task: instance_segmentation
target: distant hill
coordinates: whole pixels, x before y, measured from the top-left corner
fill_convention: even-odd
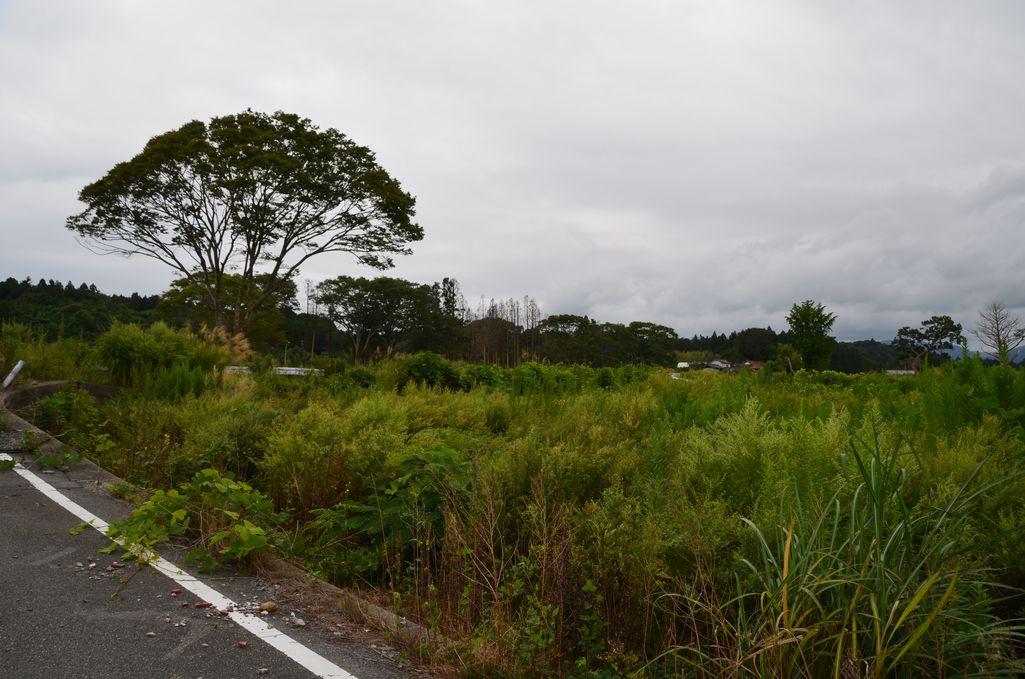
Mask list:
[[[833,355],[831,368],[843,372],[857,372],[880,371],[897,367],[898,359],[897,352],[891,343],[872,340],[859,340],[848,342],[838,342]]]
[[[1011,351],[1009,355],[1012,364],[1020,364],[1025,363],[1025,346],[1021,346]],[[969,355],[978,357],[985,361],[995,361],[997,358],[987,352],[974,350],[970,350]],[[953,359],[961,359],[963,351],[960,347],[950,349],[939,352],[948,356]]]
[[[114,320],[149,324],[158,319],[154,309],[158,300],[157,296],[141,296],[136,293],[129,296],[103,294],[94,285],[67,283],[43,279],[35,283],[30,278],[20,281],[10,277],[0,283],[0,321],[22,323],[45,333],[48,339],[71,337],[93,338],[106,331]]]

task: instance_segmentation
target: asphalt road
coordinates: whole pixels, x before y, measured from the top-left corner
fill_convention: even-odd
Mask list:
[[[302,613],[283,608],[271,616],[259,618],[301,644],[342,673],[312,672],[212,608],[194,608],[199,599],[187,591],[172,596],[177,584],[149,566],[120,565],[117,556],[98,552],[110,542],[94,529],[77,530],[82,521],[58,505],[13,470],[0,471],[0,679],[81,679],[186,678],[225,679],[251,677],[303,678],[352,676],[361,679],[400,679],[411,675],[378,650],[331,638],[332,631],[294,622]],[[126,514],[129,506],[98,490],[86,466],[65,472],[35,473],[74,502],[107,521]],[[272,587],[251,577],[225,573],[200,579],[243,607],[274,598]]]

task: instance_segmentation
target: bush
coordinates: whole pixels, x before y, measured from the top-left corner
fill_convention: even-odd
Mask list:
[[[167,368],[156,369],[150,372],[139,374],[137,385],[141,392],[153,397],[171,401],[179,401],[188,396],[198,397],[206,390],[212,380],[208,371],[198,367],[192,367],[187,363],[179,363]]]
[[[171,490],[158,490],[127,517],[113,522],[106,533],[111,539],[123,541],[127,555],[146,557],[156,545],[177,537],[188,538],[192,546],[186,557],[186,561],[198,561],[201,570],[206,570],[221,561],[247,561],[269,545],[269,530],[283,522],[287,515],[274,512],[272,503],[261,493],[245,483],[237,482],[229,475],[221,475],[215,470],[207,469],[196,473],[192,481]],[[119,546],[113,543],[107,551],[115,551]]]
[[[92,346],[84,340],[63,338],[53,342],[46,342],[44,333],[19,323],[4,321],[0,324],[0,381],[7,376],[19,360],[25,360],[25,365],[19,374],[18,380],[85,380],[94,378],[93,353]]]
[[[405,408],[394,394],[374,394],[360,400],[344,411],[328,403],[313,401],[277,428],[267,437],[267,451],[259,466],[267,487],[280,506],[294,508],[302,517],[315,509],[328,507],[350,497],[363,497],[383,468],[389,455],[398,453],[404,444],[407,432]]]
[[[189,366],[208,372],[215,367],[227,365],[232,357],[228,350],[212,340],[204,340],[188,332],[174,330],[159,321],[145,330],[134,324],[125,324],[115,321],[110,330],[99,338],[96,345],[97,357],[108,370],[111,377],[117,385],[130,385],[152,380],[155,372],[169,369],[176,365]]]
[[[34,424],[58,437],[86,432],[99,425],[99,411],[95,398],[85,391],[77,388],[65,388],[48,397],[35,402],[31,407],[29,415]]]
[[[476,388],[489,389],[495,389],[503,385],[502,371],[492,366],[483,364],[468,364],[462,367],[459,378],[462,389],[468,391]]]
[[[449,390],[459,390],[461,387],[459,374],[451,363],[439,355],[431,352],[423,352],[407,358],[402,362],[399,383],[400,389],[408,384],[414,384],[433,388]]]
[[[223,473],[232,473],[238,478],[252,478],[257,474],[259,462],[265,453],[267,439],[274,425],[283,415],[282,411],[266,403],[257,403],[245,398],[224,398],[209,394],[201,398],[187,400],[181,407],[181,443],[173,456],[196,471],[203,468],[213,468]]]
[[[381,480],[365,501],[346,500],[329,509],[317,510],[307,529],[320,572],[330,572],[341,583],[356,574],[350,566],[333,563],[356,552],[367,554],[357,562],[368,567],[382,565],[391,570],[387,575],[395,585],[404,573],[394,570],[396,562],[424,563],[436,559],[444,531],[445,512],[465,501],[469,480],[469,466],[456,451],[441,445],[399,455],[394,460],[388,477]]]

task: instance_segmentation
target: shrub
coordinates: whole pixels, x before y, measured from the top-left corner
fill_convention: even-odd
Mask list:
[[[402,362],[400,376],[399,387],[401,388],[411,383],[432,388],[451,390],[457,390],[461,387],[459,374],[451,363],[439,355],[431,352],[423,352],[407,358]]]
[[[19,380],[76,380],[91,379],[94,375],[92,346],[84,340],[63,338],[53,342],[46,342],[44,333],[17,322],[3,321],[0,325],[0,381],[6,377],[20,359],[25,361],[25,366],[19,374]]]
[[[264,495],[247,484],[235,481],[230,475],[221,475],[215,470],[207,469],[196,473],[192,481],[171,490],[158,490],[127,517],[113,522],[106,534],[112,539],[123,542],[127,554],[145,557],[158,544],[177,537],[187,538],[192,546],[186,556],[187,561],[198,561],[202,570],[210,569],[217,561],[247,561],[269,545],[269,530],[283,521],[287,516],[273,511],[273,505]],[[107,551],[114,551],[119,545],[113,544]]]
[[[171,401],[181,400],[188,396],[198,397],[206,390],[211,380],[208,371],[198,367],[192,367],[187,363],[179,363],[166,368],[159,368],[147,373],[138,373],[137,386],[141,392],[153,397]]]
[[[68,388],[58,391],[50,396],[35,402],[31,407],[30,417],[34,424],[60,438],[68,437],[87,432],[99,424],[99,410],[95,399],[86,391],[76,388]]]
[[[267,487],[281,506],[295,509],[302,517],[314,509],[331,506],[346,498],[363,496],[367,489],[374,487],[374,477],[379,476],[388,456],[401,450],[407,433],[405,408],[394,394],[377,393],[360,400],[344,411],[324,402],[313,401],[274,430],[267,438],[267,451],[259,466]]]
[[[197,471],[203,468],[213,468],[223,473],[230,472],[238,478],[253,478],[258,470],[258,464],[265,452],[267,439],[274,425],[282,416],[282,411],[264,402],[257,403],[245,398],[227,398],[208,393],[201,398],[189,399],[182,404],[180,411],[181,443],[173,455]]]
[[[360,550],[373,555],[360,559],[359,563],[369,566],[383,565],[388,568],[390,581],[396,586],[403,572],[394,570],[396,561],[405,561],[423,566],[436,559],[444,529],[445,512],[453,506],[463,504],[468,491],[469,466],[456,451],[440,445],[400,455],[393,461],[390,478],[382,479],[365,501],[346,500],[329,509],[317,510],[307,529],[321,572],[332,571],[336,578],[354,575],[350,568],[330,565],[338,556],[339,547],[345,555]]]
[[[230,363],[232,355],[222,344],[218,344],[218,334],[206,340],[185,331],[175,331],[162,322],[155,323],[145,330],[135,324],[125,324],[115,321],[110,330],[97,340],[96,350],[98,359],[106,366],[114,382],[121,385],[135,384],[151,378],[152,373],[178,365],[187,365],[205,371]]]
[[[468,364],[463,366],[460,372],[459,378],[462,389],[468,391],[476,388],[489,389],[495,389],[503,385],[502,371],[492,366],[484,364]]]
[[[364,367],[356,367],[345,370],[344,377],[348,384],[356,387],[365,389],[374,386],[376,382],[376,376],[372,371]]]

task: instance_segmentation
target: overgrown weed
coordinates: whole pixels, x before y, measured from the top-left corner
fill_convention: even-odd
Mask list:
[[[1014,536],[1025,530],[1024,379],[1022,370],[986,368],[972,358],[909,377],[801,372],[792,377],[687,373],[677,382],[659,371],[523,364],[511,369],[459,366],[432,357],[411,362],[397,357],[359,368],[343,366],[325,377],[295,378],[259,373],[212,378],[200,392],[174,387],[160,393],[137,388],[103,406],[53,403],[54,423],[91,444],[84,448],[114,471],[145,487],[171,489],[209,467],[252,483],[298,521],[288,549],[335,583],[363,582],[396,590],[403,613],[457,642],[451,660],[469,676],[762,676],[967,675],[1017,668],[1025,552]]]

